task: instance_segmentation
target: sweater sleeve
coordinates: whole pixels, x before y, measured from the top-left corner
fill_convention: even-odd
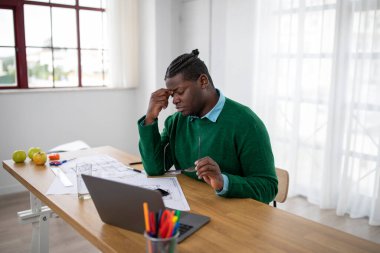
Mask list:
[[[239,150],[239,159],[242,170],[242,175],[231,174],[225,173],[229,180],[228,191],[221,196],[229,197],[252,198],[265,203],[272,202],[278,192],[277,185],[278,183],[274,164],[274,160],[268,134],[264,125],[260,122],[259,124],[246,131],[240,135],[237,141],[237,145]]]
[[[158,126],[158,122],[156,119],[151,125],[144,125],[145,116],[144,116],[138,120],[138,129],[140,138],[139,143],[139,150],[141,155],[144,168],[148,175],[153,176],[161,175],[165,173],[165,168],[171,167],[172,163],[169,146],[168,148],[169,138],[165,127],[161,135],[160,135]],[[164,166],[164,152],[167,156],[165,160],[166,166]]]

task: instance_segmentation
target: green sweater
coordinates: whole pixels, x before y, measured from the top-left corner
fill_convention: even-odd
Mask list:
[[[145,115],[138,122],[138,126],[140,137],[139,147],[145,169],[148,175],[161,175],[174,164],[176,169],[183,169],[193,166],[195,161],[202,157],[208,156],[217,162],[223,174],[227,176],[229,180],[228,190],[223,196],[227,197],[252,198],[265,203],[271,202],[277,194],[277,180],[269,136],[263,123],[252,110],[230,99],[226,98],[224,106],[216,122],[212,122],[206,118],[202,119],[182,116],[179,112],[175,113],[167,118],[161,136],[158,128],[157,119],[153,124],[144,126]],[[197,179],[196,172],[184,174]]]

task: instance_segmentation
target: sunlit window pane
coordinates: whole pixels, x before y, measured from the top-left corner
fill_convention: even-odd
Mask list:
[[[336,2],[336,0],[306,0],[305,2],[305,6],[308,7],[314,6],[318,6],[330,4],[335,4]]]
[[[0,9],[0,35],[1,33],[0,40],[0,46],[13,46],[15,45],[14,38],[14,30],[13,15],[12,10]]]
[[[69,5],[75,5],[75,0],[51,0],[51,3],[55,3]]]
[[[63,50],[54,50],[54,81],[55,87],[67,87],[78,86],[78,61],[77,50],[71,49]]]
[[[109,0],[102,0],[102,8],[106,8],[107,7],[107,3]],[[112,1],[114,0],[111,0]]]
[[[303,64],[302,75],[302,97],[310,99],[318,97],[321,98],[327,98],[330,91],[331,81],[332,63],[332,59],[315,58],[310,59],[304,59],[302,63]]]
[[[332,53],[334,49],[334,41],[335,27],[336,11],[334,10],[326,10],[328,11],[324,11],[323,18],[323,28],[322,51],[325,53]]]
[[[76,17],[74,9],[60,8],[52,8],[53,26],[53,47],[75,48],[77,47],[76,24]]]
[[[279,0],[275,1],[275,8],[279,10],[284,10],[294,8],[298,8],[299,6],[299,1],[301,0]]]
[[[81,51],[82,69],[82,85],[85,86],[100,86],[104,85],[103,76],[103,51],[101,50],[83,50]]]
[[[304,35],[304,46],[305,52],[313,53],[320,52],[321,45],[322,39],[321,41],[322,31],[322,11],[317,11],[319,12],[312,12],[307,14],[305,18]]]
[[[0,48],[0,87],[9,86],[16,86],[16,66],[15,53],[15,49],[13,48]]]
[[[275,122],[276,126],[280,126],[274,130],[274,136],[277,138],[282,138],[292,136],[292,132],[294,125],[294,112],[295,104],[293,101],[289,100],[285,101],[278,100],[276,101],[275,110]]]
[[[279,19],[280,21],[277,28],[276,28],[278,32],[277,36],[279,36],[278,41],[277,48],[277,52],[280,53],[296,53],[298,46],[298,25],[299,27],[298,15],[294,14],[290,14],[292,15],[281,15]]]
[[[104,63],[103,61],[104,71],[104,85],[108,86],[109,85],[110,85],[109,73],[110,59],[110,55],[108,50],[104,50],[103,53],[103,57]]]
[[[109,43],[107,37],[108,39],[108,32],[107,17],[106,13],[104,13],[102,14],[103,34],[102,32],[103,40],[103,45],[102,43],[103,49],[109,49]]]
[[[380,10],[376,11],[375,18],[374,30],[373,33],[374,41],[377,41],[377,43],[374,43],[373,46],[373,52],[380,52],[380,19]]]
[[[81,6],[88,7],[101,8],[102,6],[101,0],[79,0],[79,5]]]
[[[376,162],[363,159],[356,157],[349,157],[347,165],[350,172],[348,180],[355,182],[355,187],[359,192],[361,194],[365,196],[371,197],[377,194],[376,188],[375,183],[378,176],[376,172]]]
[[[102,14],[101,12],[82,10],[80,12],[80,29],[81,47],[87,49],[99,49],[103,47],[102,24],[103,24],[102,19]]]
[[[278,74],[276,75],[277,87],[277,94],[282,97],[292,97],[294,93],[296,81],[296,63],[295,59],[291,59],[285,58],[287,59],[279,59],[276,64],[278,70]]]
[[[51,36],[50,7],[30,5],[25,5],[24,9],[25,9],[24,13],[25,17],[25,34],[26,46],[31,46],[42,47],[51,46]]]
[[[108,47],[105,42],[106,34],[106,16],[104,11],[107,5],[107,0],[34,0],[22,1],[14,0],[21,3],[21,15],[14,16],[15,10],[4,7],[0,8],[0,87],[7,87],[14,86],[35,88],[56,87],[102,86],[107,84],[109,60],[105,53]],[[22,54],[18,56],[16,48],[16,41],[22,46],[25,37],[26,60],[21,58],[19,66],[16,61],[19,56],[23,58]],[[27,72],[27,83],[17,84],[17,67],[21,67],[21,72]],[[14,19],[20,16],[24,18],[20,22],[24,22],[24,28],[16,34]]]
[[[29,87],[53,87],[52,68],[52,53],[51,49],[43,48],[44,49],[31,48],[27,48],[27,53],[28,78]]]
[[[325,145],[327,130],[327,110],[326,106],[322,105],[315,104],[309,103],[300,103],[299,126],[299,138],[301,142],[305,144],[323,146]]]

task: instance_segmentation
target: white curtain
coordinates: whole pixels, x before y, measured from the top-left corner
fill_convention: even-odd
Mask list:
[[[270,133],[277,166],[287,169],[290,174],[290,195],[305,195],[309,201],[318,205],[322,208],[336,208],[338,216],[347,213],[352,217],[369,217],[369,225],[380,225],[380,93],[380,0],[263,0],[257,1],[255,29],[255,62],[254,75],[253,108],[264,120]]]
[[[138,83],[138,68],[139,64],[138,49],[139,42],[138,41],[138,0],[111,0],[107,2],[106,12],[107,14],[108,41],[110,68],[110,87],[127,88],[136,87]]]

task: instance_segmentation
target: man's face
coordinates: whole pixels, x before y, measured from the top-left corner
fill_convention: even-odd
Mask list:
[[[165,79],[167,88],[173,92],[172,96],[173,98],[173,103],[176,107],[177,111],[181,112],[183,116],[193,115],[198,117],[203,105],[201,102],[202,94],[202,90],[199,81],[194,81],[184,80],[182,74],[178,74],[173,77]]]

